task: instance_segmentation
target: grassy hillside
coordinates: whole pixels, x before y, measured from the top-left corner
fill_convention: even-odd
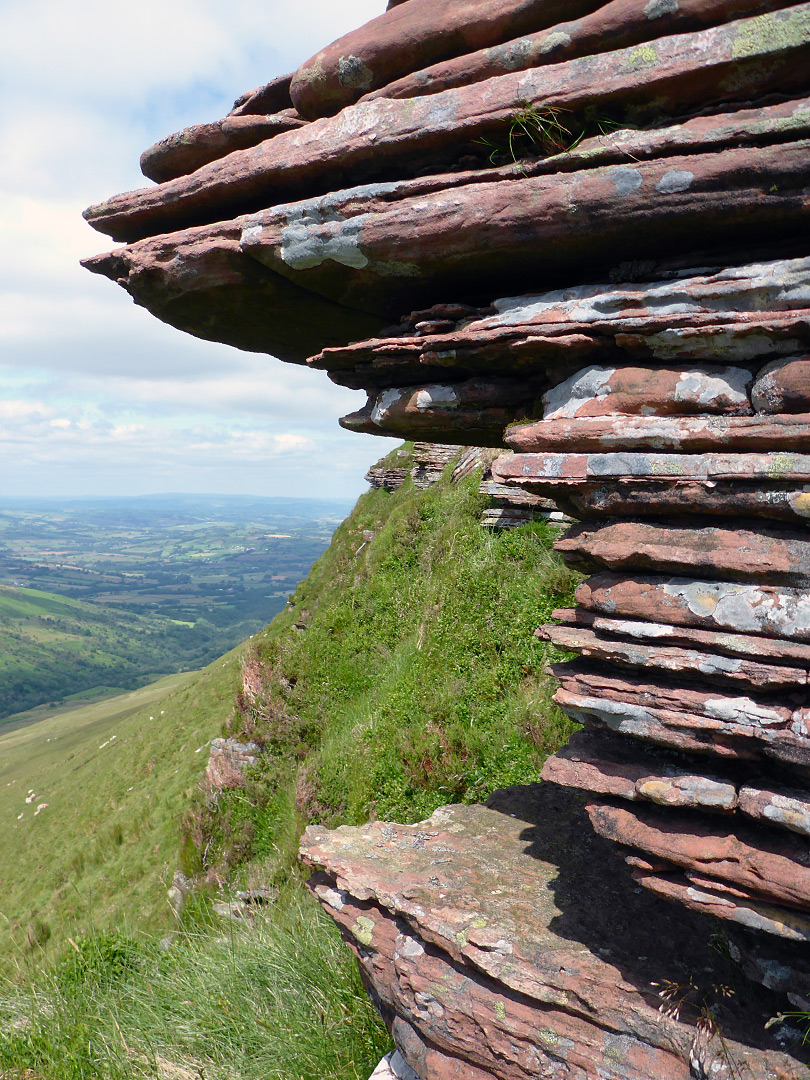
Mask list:
[[[193,624],[159,615],[146,615],[81,601],[41,591],[0,585],[0,733],[3,719],[43,703],[63,701],[77,694],[101,695],[134,688],[156,678],[158,674],[199,666],[234,640],[203,619]]]
[[[234,652],[199,672],[172,675],[140,690],[0,733],[0,959],[4,970],[41,962],[62,947],[67,937],[113,926],[155,930],[170,924],[171,913],[165,896],[177,861],[178,818],[208,757],[208,743],[220,730],[229,712],[239,673],[239,655]]]
[[[51,1080],[130,1077],[315,1080],[364,1080],[389,1044],[333,926],[306,894],[294,852],[306,821],[360,822],[373,815],[413,822],[447,801],[482,799],[495,787],[535,779],[545,755],[566,738],[571,724],[550,702],[545,669],[550,650],[531,631],[569,597],[575,580],[549,548],[554,535],[539,525],[494,535],[481,528],[477,478],[454,485],[447,478],[430,490],[370,491],[359,503],[295,594],[293,605],[244,648],[197,675],[184,677],[161,700],[131,701],[117,719],[92,710],[21,729],[1,739],[0,814],[6,826],[0,865],[16,867],[0,883],[0,911],[14,912],[1,945],[32,971],[27,986],[0,995],[0,1076],[36,1075]],[[193,783],[205,764],[199,748],[219,730],[259,741],[265,754],[246,779],[221,790]],[[239,930],[214,918],[204,885],[229,876],[233,883],[276,884],[279,898],[254,926]],[[173,949],[162,952],[144,932],[167,924],[165,892],[176,859],[202,883]]]
[[[294,604],[254,638],[243,669],[243,683],[230,731],[262,743],[266,753],[246,789],[220,795],[215,806],[206,796],[186,822],[186,869],[200,872],[252,858],[263,860],[263,875],[287,877],[290,853],[303,822],[358,823],[373,817],[417,821],[445,802],[483,800],[497,787],[536,779],[545,756],[562,743],[573,726],[552,703],[545,666],[555,653],[532,632],[569,598],[576,579],[550,548],[556,532],[541,524],[495,534],[479,525],[483,502],[475,475],[456,486],[446,480],[423,492],[408,484],[393,494],[379,488],[364,495],[294,596]]]

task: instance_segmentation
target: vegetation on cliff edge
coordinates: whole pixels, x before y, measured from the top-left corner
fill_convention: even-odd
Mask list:
[[[456,485],[448,479],[422,492],[408,484],[393,494],[379,488],[364,495],[282,614],[252,642],[243,664],[242,687],[227,733],[259,743],[265,752],[246,782],[215,795],[205,790],[186,819],[185,871],[197,874],[259,863],[264,880],[289,874],[300,830],[306,822],[355,825],[374,817],[407,822],[419,821],[445,802],[484,800],[494,788],[536,780],[544,758],[567,739],[573,725],[549,699],[553,689],[544,668],[558,654],[532,635],[556,607],[568,601],[576,579],[550,548],[556,532],[542,523],[498,533],[480,527],[484,498],[479,495],[477,474]]]

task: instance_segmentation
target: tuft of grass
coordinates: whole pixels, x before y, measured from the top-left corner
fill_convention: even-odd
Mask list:
[[[8,986],[0,992],[0,1076],[35,1076],[47,1080],[121,1080],[144,1077],[166,1080],[317,1080],[365,1080],[391,1044],[384,1026],[362,987],[356,965],[333,924],[300,888],[288,889],[269,917],[243,927],[219,927],[219,933],[193,932],[182,936],[168,952],[151,941],[96,934],[70,944],[54,968],[24,989]]]
[[[542,158],[573,151],[587,134],[585,126],[577,124],[570,116],[569,110],[551,106],[538,107],[526,102],[519,102],[515,112],[506,120],[507,132],[505,137],[494,139],[485,137],[478,140],[490,151],[489,160],[492,165],[500,164],[504,157],[513,164],[524,158]]]

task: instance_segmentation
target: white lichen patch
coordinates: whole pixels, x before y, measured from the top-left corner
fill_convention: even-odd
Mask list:
[[[572,40],[569,34],[562,31],[556,31],[546,35],[540,46],[540,53],[546,54],[560,47],[570,45]]]
[[[338,60],[338,82],[344,87],[353,89],[370,90],[373,80],[373,72],[360,57],[351,54],[347,56],[341,56]]]
[[[544,419],[572,418],[586,401],[607,396],[610,392],[610,382],[617,370],[613,368],[591,366],[576,373],[548,391],[543,395]]]
[[[369,260],[360,248],[360,236],[368,215],[360,215],[346,220],[314,225],[305,220],[281,230],[280,258],[294,270],[312,269],[329,260],[350,268],[361,269],[368,266]]]
[[[649,0],[644,9],[644,14],[649,20],[653,20],[669,14],[676,14],[679,10],[678,0]]]
[[[372,408],[370,416],[371,422],[378,426],[383,425],[391,409],[400,402],[405,392],[398,389],[389,389],[381,392],[377,397]]]
[[[416,392],[414,399],[415,406],[421,412],[438,408],[457,408],[459,404],[458,395],[452,386],[438,384],[422,388]]]
[[[671,170],[664,175],[656,185],[656,189],[659,193],[666,194],[676,193],[685,191],[689,189],[694,179],[694,174],[686,170]]]
[[[685,578],[673,578],[663,585],[664,594],[678,600],[694,615],[724,628],[740,632],[762,633],[790,638],[807,639],[810,635],[810,594],[805,590],[764,588],[751,584],[703,581]]]
[[[675,401],[706,406],[718,405],[747,408],[749,404],[748,387],[752,380],[752,375],[748,370],[740,367],[728,367],[717,373],[694,369],[683,372],[675,388]]]
[[[794,310],[810,307],[810,257],[733,267],[714,273],[683,272],[670,280],[652,281],[624,285],[596,284],[497,299],[493,304],[498,314],[475,323],[482,329],[546,321],[553,319],[588,322],[624,317],[631,311],[665,314]],[[738,339],[733,330],[724,334],[702,331],[698,340],[690,341],[688,332],[678,328],[645,339],[661,345],[655,356],[669,358],[684,354],[719,361],[774,355],[784,356],[802,351],[803,346],[794,340],[774,340],[772,335],[751,333],[744,327],[744,336]],[[614,168],[606,173],[613,183],[629,193],[640,187],[638,169]]]
[[[608,175],[618,195],[629,195],[635,193],[642,185],[643,181],[643,177],[639,169],[627,167],[619,167],[610,170]]]

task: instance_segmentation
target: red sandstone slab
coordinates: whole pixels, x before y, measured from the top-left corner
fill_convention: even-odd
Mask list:
[[[568,562],[581,568],[621,570],[637,568],[659,572],[681,572],[703,577],[748,582],[800,585],[810,579],[810,540],[806,533],[763,527],[757,529],[708,526],[693,527],[636,522],[610,522],[603,525],[582,524],[574,527],[553,546]]]
[[[323,49],[299,68],[292,79],[291,96],[300,112],[311,119],[334,114],[366,93],[416,69],[479,48],[498,44],[515,36],[552,25],[566,15],[575,17],[594,8],[599,0],[467,0],[461,13],[455,0],[413,0],[405,6],[389,10]]]
[[[693,247],[696,228],[704,245],[736,240],[741,215],[754,231],[803,231],[810,213],[801,193],[810,181],[810,140],[773,146],[736,148],[713,153],[687,155],[494,183],[480,183],[401,200],[388,209],[350,218],[309,215],[305,207],[271,211],[272,223],[246,227],[242,248],[267,266],[318,293],[363,310],[382,311],[401,311],[404,304],[433,298],[451,275],[456,289],[475,298],[524,284],[529,274],[539,284],[613,260],[618,249],[625,258],[659,257],[663,249],[673,256]],[[309,128],[293,134],[302,138]]]
[[[505,442],[518,453],[553,451],[599,452],[623,450],[630,452],[662,450],[689,453],[707,451],[758,452],[771,451],[810,452],[810,412],[797,415],[677,417],[645,417],[611,416],[570,419],[542,420],[532,424],[513,425],[506,431]]]
[[[687,871],[694,871],[739,887],[764,901],[810,913],[810,868],[807,864],[807,844],[800,839],[717,819],[668,811],[639,804],[632,807],[592,803],[587,809],[594,827],[599,834],[613,841],[666,860]]]
[[[625,701],[567,690],[561,687],[552,698],[568,716],[580,723],[607,730],[668,749],[692,753],[711,754],[722,759],[753,762],[764,760],[786,764],[793,770],[810,777],[810,748],[807,737],[810,727],[804,719],[795,720],[796,732],[783,728],[755,728],[748,724],[721,722],[697,714],[640,705],[635,699]]]
[[[493,462],[493,476],[498,482],[513,483],[531,487],[562,487],[595,481],[610,482],[665,480],[674,484],[683,481],[745,481],[766,484],[770,482],[783,483],[787,481],[810,482],[810,455],[786,453],[776,456],[765,454],[671,454],[617,451],[600,454],[570,454],[558,453],[516,454]]]
[[[576,599],[585,609],[612,617],[625,617],[711,630],[727,630],[736,633],[755,634],[798,641],[810,641],[810,597],[807,590],[736,582],[712,582],[682,576],[676,577],[642,574],[628,576],[606,572],[591,577],[576,589]]]
[[[405,98],[434,93],[484,80],[516,70],[522,70],[649,41],[664,34],[681,33],[786,6],[781,0],[680,0],[677,6],[660,3],[652,8],[646,0],[613,0],[598,9],[576,20],[559,23],[544,30],[413,71],[369,94],[362,100],[378,98]]]
[[[754,733],[751,728],[740,725],[720,725],[695,715],[647,708],[639,709],[635,702],[619,702],[567,691],[561,687],[552,698],[568,716],[580,723],[609,731],[667,749],[690,753],[710,754],[727,761],[754,762],[769,758],[810,772],[810,755],[805,740],[779,729],[777,739],[764,731]]]
[[[678,713],[685,714],[684,726],[694,726],[695,718],[700,718],[700,725],[707,730],[722,730],[724,725],[748,728],[753,735],[770,730],[791,729],[807,694],[800,695],[802,701],[789,694],[749,697],[724,686],[713,689],[698,688],[689,684],[665,682],[653,672],[645,677],[631,673],[614,674],[591,667],[581,661],[553,664],[551,670],[566,692],[589,696],[605,702],[617,702],[624,706],[632,704],[633,710],[641,716],[648,710],[656,710],[656,714],[666,714],[676,724]]]
[[[341,418],[340,425],[352,431],[409,438],[428,438],[438,441],[466,440],[481,446],[501,446],[503,428],[512,416],[528,410],[535,395],[531,383],[508,379],[471,379],[466,382],[390,388],[370,397],[369,402],[364,408]]]
[[[266,115],[275,114],[292,109],[292,102],[289,93],[292,73],[278,76],[262,86],[242,94],[237,98],[229,115],[233,116],[244,115]]]
[[[679,1017],[662,1013],[654,982],[686,982],[690,971],[699,982],[717,980],[715,956],[707,946],[710,926],[679,909],[659,906],[626,880],[623,865],[602,841],[589,835],[577,796],[548,784],[495,794],[493,808],[452,806],[411,827],[385,823],[329,831],[311,826],[301,845],[305,863],[324,868],[311,885],[356,952],[363,973],[392,1022],[397,1045],[423,1080],[464,1080],[481,1075],[506,1080],[551,1076],[558,1080],[688,1080],[690,1056],[711,1070],[720,1050],[697,1045],[697,1014],[684,1007]],[[769,1069],[783,1080],[803,1080],[804,1063],[770,1049],[771,1034],[749,1009],[755,1004],[740,996],[730,1017],[721,1012],[727,1048],[736,1067],[750,1069],[751,1080],[766,1080]],[[749,1033],[757,1032],[758,1047],[748,1047]]]
[[[442,146],[460,147],[498,128],[514,111],[516,101],[539,106],[613,108],[624,99],[653,100],[664,114],[725,100],[733,87],[738,99],[748,90],[763,94],[773,85],[788,91],[798,82],[810,40],[807,4],[704,31],[661,39],[646,52],[629,49],[491,80],[484,96],[477,85],[403,102],[382,100],[354,106],[334,118],[320,121],[202,167],[190,176],[163,185],[115,197],[86,211],[89,223],[119,240],[130,241],[167,230],[233,215],[260,199],[266,204],[307,188],[313,194],[336,186],[337,177],[350,169],[357,180],[378,178],[402,161],[434,157]],[[774,177],[772,184],[783,190],[786,178]]]
[[[159,183],[165,182],[187,174],[234,151],[253,146],[277,135],[303,126],[304,121],[288,115],[268,115],[238,114],[214,122],[192,126],[161,140],[143,153],[140,160],[141,170],[146,177]]]
[[[566,746],[546,760],[541,776],[544,781],[622,798],[631,801],[647,800],[665,806],[678,806],[717,812],[731,813],[737,806],[737,791],[734,783],[725,778],[709,773],[704,762],[695,763],[693,768],[646,753],[629,740],[604,732],[587,729],[573,735]]]
[[[734,897],[725,890],[696,886],[685,876],[681,877],[637,871],[633,875],[641,885],[663,898],[676,901],[689,909],[712,917],[725,919],[751,930],[777,935],[793,942],[804,943],[810,941],[810,919],[795,911],[754,900]]]
[[[241,253],[239,242],[243,221],[236,220],[147,240],[83,262],[88,270],[107,276],[125,288],[138,305],[148,308],[157,318],[188,333],[250,351],[269,353],[288,362],[301,363],[328,339],[335,344],[377,332],[382,321],[372,316],[345,308],[314,294],[275,274]]]
[[[804,356],[774,360],[758,373],[752,389],[752,400],[758,412],[769,414],[780,413],[805,413],[810,407],[810,356]]]
[[[576,286],[543,294],[511,297],[493,301],[498,314],[483,316],[473,310],[427,326],[416,317],[410,320],[412,332],[324,350],[309,361],[348,385],[371,387],[377,379],[422,381],[429,371],[506,372],[542,369],[553,384],[555,370],[564,375],[582,367],[594,354],[644,357],[648,369],[656,367],[656,355],[669,355],[680,363],[726,357],[730,363],[754,364],[763,352],[791,353],[810,335],[810,297],[810,259],[794,259],[727,268],[712,274],[688,272],[639,284]],[[678,439],[706,434],[707,449],[724,446],[724,433],[752,432],[763,441],[749,449],[771,448],[774,436],[801,438],[797,420],[783,430],[787,418],[755,418],[745,427],[738,418],[728,418],[728,429],[710,417],[653,423],[652,418],[612,417],[601,422],[549,421],[509,428],[507,438],[518,450],[589,449],[635,448],[679,449]],[[379,212],[382,196],[361,201],[350,191],[296,205],[299,218],[324,219],[340,207],[340,213]],[[251,217],[250,231],[277,243],[289,206]],[[392,186],[385,197],[404,197],[415,181]],[[629,444],[620,442],[625,429]]]
[[[810,646],[783,639],[766,638],[750,634],[740,634],[700,629],[694,626],[684,627],[667,623],[633,619],[610,618],[580,608],[576,609],[556,609],[551,617],[568,625],[592,628],[599,632],[648,644],[657,643],[665,645],[696,647],[731,657],[754,658],[773,664],[800,665],[805,669],[810,665]]]
[[[804,524],[810,516],[810,484],[765,482],[761,479],[751,481],[686,481],[662,480],[621,485],[611,481],[601,483],[587,482],[574,486],[532,484],[530,488],[553,498],[575,519],[589,520],[610,517],[645,518],[662,518],[692,516],[736,518],[757,518],[794,524]]]
[[[543,394],[543,415],[546,420],[625,414],[651,416],[701,414],[748,415],[753,412],[748,395],[748,387],[752,381],[752,372],[740,367],[696,366],[669,368],[660,366],[610,367],[592,365],[576,373]]]
[[[742,812],[751,817],[768,824],[785,828],[805,836],[810,836],[810,794],[805,790],[772,787],[768,789],[756,784],[742,786],[739,795],[739,805]]]
[[[625,642],[582,628],[547,626],[544,630],[544,637],[559,648],[572,651],[586,658],[597,660],[623,668],[643,668],[676,674],[687,679],[709,680],[751,687],[758,691],[784,688],[792,689],[808,684],[807,669],[785,666],[770,665],[686,648],[668,647],[661,644],[643,645],[636,642]]]

